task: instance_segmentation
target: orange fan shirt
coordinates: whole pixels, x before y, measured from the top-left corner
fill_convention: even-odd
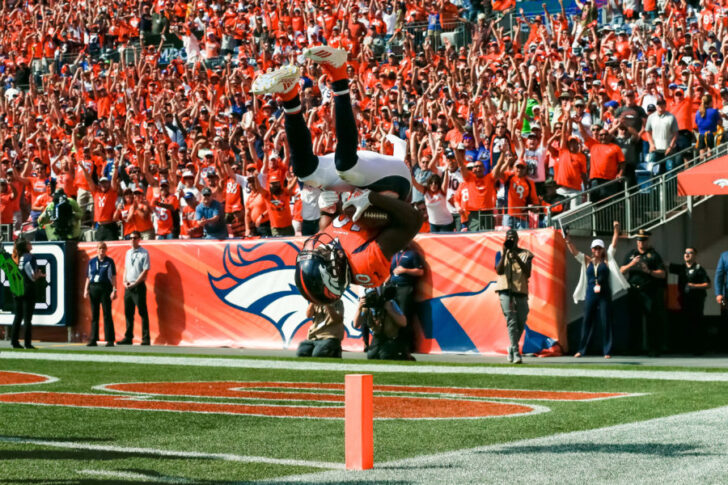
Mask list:
[[[179,210],[179,202],[177,197],[173,194],[169,194],[165,197],[161,196],[155,197],[152,203],[156,219],[157,225],[156,235],[166,235],[172,233],[173,227],[173,212]],[[158,206],[156,202],[159,202],[173,206],[173,210]]]
[[[97,190],[93,192],[94,208],[94,221],[100,223],[109,223],[114,221],[115,206],[118,196],[117,190],[109,189],[108,191],[104,192]]]

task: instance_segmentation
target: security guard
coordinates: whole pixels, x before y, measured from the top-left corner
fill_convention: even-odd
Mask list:
[[[710,286],[710,279],[706,271],[697,261],[697,250],[692,247],[687,247],[684,252],[684,264],[670,264],[670,273],[678,275],[678,292],[681,309],[681,340],[689,342],[695,355],[700,355],[704,352],[706,344],[706,333],[703,319],[704,307],[707,291]]]
[[[107,347],[114,347],[115,333],[113,319],[111,311],[111,300],[117,297],[116,279],[117,273],[114,260],[107,256],[107,245],[103,241],[98,243],[97,249],[98,255],[89,261],[86,283],[84,289],[84,298],[89,298],[91,307],[91,335],[87,346],[96,346],[99,335],[99,306],[103,308],[104,332]]]
[[[628,253],[620,270],[622,274],[626,274],[630,287],[629,295],[630,337],[633,353],[641,353],[644,348],[643,343],[646,337],[648,352],[650,356],[658,356],[660,352],[665,314],[664,294],[665,290],[666,272],[662,258],[649,243],[650,232],[640,228],[637,234],[637,248]],[[643,328],[643,317],[646,323]]]

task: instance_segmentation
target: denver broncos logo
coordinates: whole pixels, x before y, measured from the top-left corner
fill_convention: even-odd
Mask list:
[[[717,179],[713,181],[714,184],[720,186],[718,187],[724,188],[728,187],[728,178],[720,178],[722,179]]]
[[[219,276],[208,275],[210,283],[216,295],[225,303],[242,311],[255,314],[266,319],[278,330],[286,347],[290,344],[292,338],[303,325],[311,320],[305,315],[308,304],[294,284],[295,264],[286,265],[285,261],[294,261],[299,249],[295,244],[289,242],[282,246],[263,243],[259,243],[253,246],[226,245],[223,255],[223,274]],[[353,319],[359,297],[349,288],[342,297],[345,311],[345,325],[348,336],[352,338],[361,337],[361,331],[353,327]],[[270,252],[274,247],[276,252]]]

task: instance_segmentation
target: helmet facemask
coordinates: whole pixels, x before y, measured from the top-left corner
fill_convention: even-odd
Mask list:
[[[348,262],[345,254],[338,241],[327,234],[318,234],[306,240],[302,249],[297,256],[296,265],[296,284],[303,295],[310,301],[321,304],[331,303],[339,299],[348,288],[350,279]]]

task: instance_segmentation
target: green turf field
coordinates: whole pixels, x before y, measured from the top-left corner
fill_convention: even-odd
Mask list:
[[[268,479],[322,470],[327,464],[344,464],[344,421],[339,419],[288,418],[181,412],[93,408],[0,403],[0,459],[3,483],[53,482],[64,483],[92,483],[96,481],[134,482],[151,480],[198,483]],[[375,463],[416,456],[608,426],[728,405],[728,383],[610,378],[415,373],[420,366],[413,363],[411,372],[374,372],[374,385],[441,386],[506,389],[635,393],[641,395],[585,402],[536,401],[522,400],[517,402],[549,408],[546,412],[522,416],[475,419],[410,420],[391,419],[374,421]],[[111,362],[65,362],[12,359],[12,352],[2,352],[0,371],[18,371],[41,374],[59,379],[51,383],[0,386],[0,394],[37,391],[94,394],[111,394],[93,387],[113,383],[201,381],[258,381],[344,383],[344,371],[273,369],[249,369],[185,365],[158,365]],[[229,403],[230,398],[154,396],[155,400]],[[235,403],[281,405],[281,401],[234,399]],[[241,459],[235,457],[271,458],[271,462]]]

